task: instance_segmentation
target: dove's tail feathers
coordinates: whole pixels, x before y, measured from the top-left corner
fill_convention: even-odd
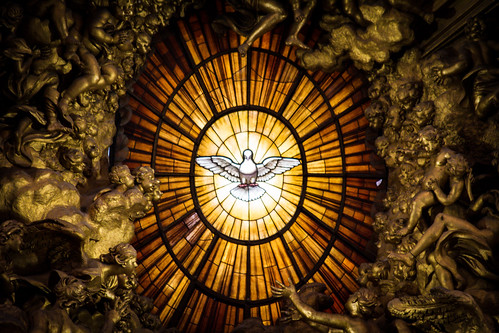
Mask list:
[[[242,187],[238,186],[231,190],[231,195],[240,200],[247,202],[252,201],[258,199],[264,195],[266,191],[264,189],[257,185],[253,186],[248,186]]]

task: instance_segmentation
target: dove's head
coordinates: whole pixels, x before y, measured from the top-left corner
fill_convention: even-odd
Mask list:
[[[245,160],[251,160],[253,156],[253,152],[249,149],[247,149],[243,151],[243,156]]]

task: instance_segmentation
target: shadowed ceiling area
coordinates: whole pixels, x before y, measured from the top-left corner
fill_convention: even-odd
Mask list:
[[[166,31],[158,35],[143,72],[136,82],[129,103],[134,115],[125,130],[129,140],[128,166],[152,165],[165,195],[149,214],[136,222],[136,237],[134,245],[138,252],[138,292],[154,299],[155,311],[167,326],[176,326],[183,332],[209,332],[230,331],[245,318],[259,316],[267,324],[275,323],[280,315],[278,301],[272,297],[271,287],[276,281],[293,282],[299,287],[307,283],[318,282],[325,284],[334,302],[332,312],[342,312],[344,301],[358,288],[356,267],[361,263],[374,258],[366,248],[372,234],[370,210],[377,193],[376,183],[382,175],[369,164],[373,149],[366,144],[367,123],[363,112],[367,105],[367,82],[353,66],[337,73],[310,72],[303,69],[296,60],[295,50],[285,45],[286,28],[278,27],[255,42],[245,58],[240,57],[236,49],[244,39],[231,32],[223,36],[216,35],[211,28],[212,15],[199,11],[193,16],[171,24]],[[239,185],[196,164],[196,158],[202,156],[222,156],[241,164],[244,149],[251,149],[257,164],[271,157],[293,158],[301,162],[296,167],[259,184],[265,193],[255,200],[245,201],[231,195],[231,190]],[[313,47],[318,37],[318,32],[305,28],[306,41]],[[228,10],[218,2],[216,11],[221,13]]]

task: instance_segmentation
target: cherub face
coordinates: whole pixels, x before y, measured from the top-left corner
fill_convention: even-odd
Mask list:
[[[361,316],[360,309],[357,296],[355,295],[351,295],[345,304],[345,308],[351,316],[355,317],[359,317]]]
[[[2,245],[7,249],[11,251],[16,251],[14,252],[20,251],[22,243],[22,237],[23,233],[21,229],[17,229],[12,232],[4,239],[2,239]]]
[[[125,270],[127,275],[134,274],[135,274],[135,268],[138,266],[135,257],[130,257],[126,259],[122,265]]]
[[[415,272],[414,271],[412,267],[407,266],[403,263],[401,261],[395,260],[394,260],[391,265],[393,275],[401,281],[410,280],[413,278]]]
[[[154,171],[152,168],[148,167],[140,167],[137,172],[137,168],[136,170],[136,178],[139,183],[141,183],[146,180],[149,181],[154,179]]]
[[[137,287],[138,283],[137,278],[135,274],[128,274],[130,275],[125,274],[121,274],[119,275],[118,276],[118,283],[121,288],[126,289],[134,289]]]
[[[380,231],[383,229],[386,224],[388,220],[388,217],[386,213],[382,212],[378,212],[375,216],[375,220],[373,224],[373,228],[376,230]]]
[[[73,125],[75,136],[81,139],[81,138],[85,137],[87,128],[87,124],[86,120],[82,117],[79,117],[79,116],[75,118],[73,122],[75,123]]]
[[[411,108],[416,104],[421,96],[421,85],[417,82],[408,82],[401,85],[397,91],[397,98],[402,107],[406,109]]]
[[[133,1],[129,0],[117,0],[115,10],[117,18],[127,21],[126,20],[133,16],[134,12],[134,8]]]
[[[387,278],[388,274],[388,267],[386,262],[384,261],[378,261],[373,264],[373,265],[371,269],[371,275],[374,279],[378,280],[382,280]]]
[[[465,174],[468,169],[468,166],[466,160],[461,156],[459,157],[454,157],[449,159],[446,165],[446,169],[449,174],[456,177],[459,177]]]
[[[137,46],[137,52],[143,55],[145,55],[149,52],[150,48],[151,36],[145,33],[142,33],[137,36],[136,44]]]
[[[387,138],[383,136],[379,137],[375,140],[375,145],[378,153],[381,157],[385,157],[386,155],[386,150],[389,145],[389,142]]]
[[[123,172],[119,177],[120,183],[124,185],[128,188],[132,188],[133,187],[135,183],[135,179],[129,172],[127,173]]]
[[[402,123],[401,109],[399,107],[393,106],[389,108],[385,118],[385,126],[390,127],[397,129],[401,127]]]
[[[66,284],[62,284],[62,289],[59,289],[62,294],[61,300],[64,307],[72,309],[75,309],[79,307],[84,304],[88,296],[88,292],[84,283],[80,280],[73,277],[65,278]]]
[[[386,109],[382,102],[377,101],[373,101],[373,103],[366,109],[365,114],[367,120],[372,128],[377,129],[381,128],[383,124],[384,119],[384,115],[386,111]]]
[[[411,164],[403,163],[400,168],[400,178],[401,182],[406,183],[411,179],[414,172],[414,169]]]
[[[75,149],[70,149],[64,153],[64,158],[61,162],[65,168],[75,173],[81,173],[83,172],[85,168],[84,159],[83,153],[79,150]]]
[[[438,134],[435,129],[431,126],[427,126],[420,131],[417,140],[417,142],[421,144],[421,145],[425,151],[431,153],[437,150],[440,146],[440,142],[438,136]]]
[[[434,106],[432,102],[422,102],[415,106],[413,110],[413,120],[417,125],[422,126],[423,126],[429,122],[433,118],[434,112]]]
[[[96,140],[91,137],[87,137],[84,142],[84,150],[88,157],[92,159],[93,159],[99,156],[100,154],[100,150],[98,146]]]

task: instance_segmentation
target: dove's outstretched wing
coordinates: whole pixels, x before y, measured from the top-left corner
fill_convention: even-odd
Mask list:
[[[256,182],[264,182],[271,179],[276,175],[281,174],[291,169],[300,164],[300,160],[293,158],[271,157],[266,159],[261,163],[257,165],[258,173]]]
[[[233,182],[240,182],[239,175],[239,164],[234,163],[231,159],[221,156],[207,156],[205,157],[200,157],[196,158],[196,163],[202,167],[214,173],[214,174],[218,174]]]

